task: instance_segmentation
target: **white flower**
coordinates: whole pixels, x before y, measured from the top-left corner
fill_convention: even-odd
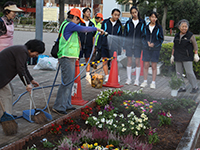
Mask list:
[[[142,119],[140,119],[142,118],[138,119],[138,122],[142,123]]]
[[[116,128],[117,128],[117,125],[115,124],[112,125]]]
[[[99,123],[99,121],[97,121],[96,124],[97,126]]]
[[[94,118],[92,119],[96,121],[97,119],[95,116],[91,117]]]
[[[86,121],[85,124],[88,124],[88,121]]]
[[[132,125],[134,125],[134,122],[132,121],[129,123]]]
[[[134,130],[134,127],[132,127],[131,130]]]
[[[143,112],[141,115],[142,118],[146,118],[146,116]]]
[[[143,124],[141,124],[137,125],[141,128],[143,127]]]
[[[138,131],[137,132],[136,130],[135,135],[138,136]]]
[[[123,127],[126,125],[122,124],[122,128]]]
[[[144,126],[143,129],[146,129],[146,126]]]
[[[100,111],[99,110],[98,115],[102,115],[102,111]]]
[[[131,117],[131,114],[128,114],[127,117]]]
[[[98,128],[102,128],[102,124],[100,124],[99,123]]]
[[[102,118],[101,121],[103,124],[105,122],[105,118]]]
[[[110,122],[110,120],[106,120],[106,124],[109,124]]]
[[[139,132],[141,129],[138,125],[136,128]]]
[[[111,119],[109,124],[112,125],[113,121],[113,119]]]
[[[134,115],[134,112],[132,110],[130,114],[133,115]]]
[[[117,117],[117,114],[114,113],[113,116],[116,117]]]
[[[122,132],[126,131],[126,128],[122,128]]]
[[[122,114],[120,114],[119,117],[124,118],[124,115]]]

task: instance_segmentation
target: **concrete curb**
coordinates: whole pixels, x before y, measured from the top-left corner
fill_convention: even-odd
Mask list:
[[[1,150],[21,150],[22,148],[28,141],[33,139],[33,137],[36,137],[41,136],[47,133],[51,127],[52,122],[53,123],[57,123],[61,125],[63,125],[63,120],[67,118],[68,117],[72,117],[72,118],[80,115],[81,110],[82,106],[81,108],[77,109],[73,111],[72,111],[66,115],[63,116],[55,120],[50,122],[47,124],[46,124],[38,129],[34,131],[28,135],[21,139],[12,143],[1,148]],[[95,100],[96,99],[93,99],[83,106],[84,108],[85,106],[94,107],[96,105]]]
[[[179,143],[177,148],[175,149],[178,150],[194,150],[197,143],[198,138],[200,133],[200,107],[200,103],[199,103],[196,109],[188,126],[184,134]],[[197,100],[199,100],[200,96],[199,97],[198,95]]]

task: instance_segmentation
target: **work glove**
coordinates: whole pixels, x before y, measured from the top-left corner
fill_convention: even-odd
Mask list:
[[[174,56],[172,54],[170,60],[171,64],[175,63],[174,62]]]
[[[194,54],[194,61],[197,62],[198,62],[200,58],[199,58],[198,54]]]

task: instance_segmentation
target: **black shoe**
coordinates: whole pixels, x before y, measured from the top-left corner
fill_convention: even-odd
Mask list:
[[[76,108],[75,107],[71,107],[71,108],[66,109],[66,111],[69,110],[76,110]]]
[[[181,88],[177,91],[180,92],[186,92],[186,89],[185,88]]]
[[[53,112],[54,112],[60,115],[60,114],[64,115],[68,113],[65,111],[59,111],[55,109],[52,108]]]
[[[191,92],[189,93],[193,94],[197,93],[198,89],[199,90],[198,86],[197,88],[193,88]]]

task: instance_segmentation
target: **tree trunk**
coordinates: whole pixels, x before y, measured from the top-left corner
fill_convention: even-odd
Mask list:
[[[166,4],[164,7],[164,11],[163,15],[162,22],[163,33],[165,33],[166,27],[166,22],[167,16],[168,6]]]

